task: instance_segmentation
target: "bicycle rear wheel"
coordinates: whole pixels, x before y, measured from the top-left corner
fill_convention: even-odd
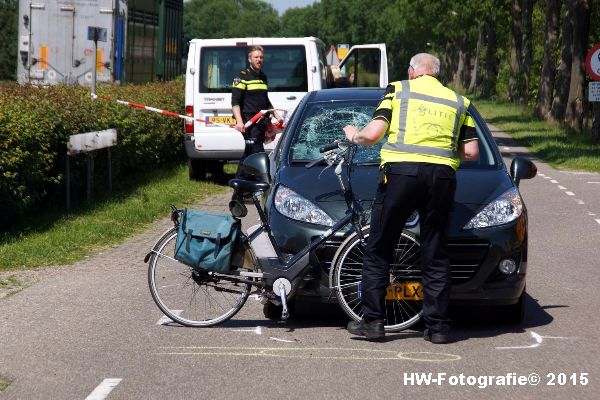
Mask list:
[[[216,325],[233,317],[244,305],[251,291],[251,285],[233,282],[223,275],[207,271],[198,271],[191,267],[179,262],[173,258],[177,234],[177,230],[173,228],[164,234],[154,247],[149,261],[148,280],[150,291],[156,304],[167,317],[174,321],[186,326],[205,327]]]
[[[422,312],[421,261],[420,244],[412,233],[404,230],[396,246],[394,259],[390,266],[390,284],[386,298],[385,331],[394,332],[409,328],[418,322]],[[340,246],[333,261],[332,282],[339,304],[347,315],[355,321],[362,319],[361,284],[364,249],[356,232],[345,240]],[[365,239],[369,237],[369,227],[364,227],[363,232]]]

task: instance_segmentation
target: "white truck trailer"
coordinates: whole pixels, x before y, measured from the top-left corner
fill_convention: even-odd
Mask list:
[[[142,82],[171,79],[182,73],[182,26],[183,0],[34,0],[19,2],[19,34],[17,79],[19,83],[50,84],[60,83],[90,85],[95,67],[97,82]],[[96,46],[90,35],[90,28],[99,28],[102,32]],[[97,60],[94,67],[94,52]]]

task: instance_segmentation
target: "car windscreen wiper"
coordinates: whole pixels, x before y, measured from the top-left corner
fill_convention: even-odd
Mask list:
[[[317,165],[322,164],[327,164],[325,158],[323,157],[316,159],[309,162],[305,165],[306,168],[310,168]]]
[[[351,164],[354,166],[378,166],[380,163],[377,161],[364,161],[362,162],[357,162]]]

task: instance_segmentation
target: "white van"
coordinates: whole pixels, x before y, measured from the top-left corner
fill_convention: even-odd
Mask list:
[[[221,39],[193,39],[189,43],[185,82],[185,113],[196,120],[184,124],[186,154],[188,161],[190,179],[205,179],[207,171],[215,175],[221,174],[223,164],[230,160],[239,160],[244,151],[244,141],[241,133],[227,126],[207,124],[198,120],[221,124],[235,124],[231,107],[231,90],[233,80],[241,70],[247,67],[247,50],[249,46],[260,45],[265,49],[263,69],[268,78],[269,96],[274,108],[288,110],[287,117],[307,92],[332,87],[333,80],[326,62],[326,47],[322,41],[314,37],[298,38],[243,38]],[[353,78],[353,86],[373,86],[386,87],[388,82],[387,59],[385,44],[353,46],[339,65],[342,74]],[[265,145],[266,152],[272,150],[275,142]]]

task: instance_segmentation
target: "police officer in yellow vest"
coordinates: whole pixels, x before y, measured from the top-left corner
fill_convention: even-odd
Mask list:
[[[421,53],[412,57],[408,71],[409,80],[390,83],[370,123],[361,130],[350,125],[343,129],[349,141],[367,146],[380,142],[387,132],[388,138],[381,150],[381,178],[372,209],[370,230],[363,263],[361,295],[363,318],[360,322],[350,322],[347,329],[351,333],[372,340],[384,339],[385,300],[386,290],[389,283],[389,265],[393,258],[395,245],[408,218],[417,209],[420,217],[420,235],[422,255],[422,281],[424,292],[422,317],[426,327],[423,339],[436,343],[449,343],[449,321],[447,314],[451,281],[449,261],[445,249],[447,239],[449,218],[456,188],[455,172],[462,160],[477,160],[480,153],[474,121],[468,112],[469,100],[442,85],[436,78],[440,67],[439,59],[427,53]]]
[[[272,109],[273,107],[268,97],[268,88],[267,77],[262,70],[264,59],[264,49],[260,46],[251,46],[248,51],[248,58],[249,68],[240,71],[239,75],[233,80],[232,99],[232,109],[236,122],[235,129],[239,131],[244,135],[245,143],[245,149],[240,164],[248,155],[264,151],[263,145],[266,126],[266,117],[245,129],[245,123],[261,110]],[[275,111],[274,115],[279,122],[283,122]]]

